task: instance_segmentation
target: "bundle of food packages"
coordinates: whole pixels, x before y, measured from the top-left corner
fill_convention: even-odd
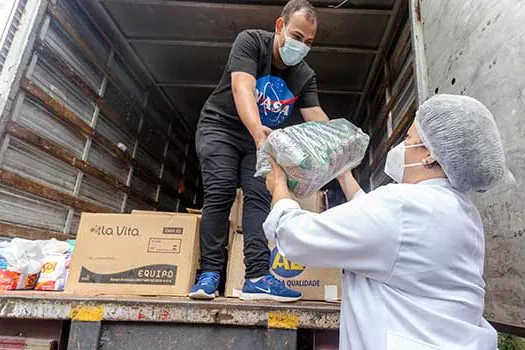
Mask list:
[[[369,141],[369,136],[346,119],[337,119],[327,122],[309,122],[277,130],[271,133],[258,152],[256,176],[265,176],[271,169],[268,159],[270,155],[283,168],[288,178],[288,186],[295,196],[301,198],[309,196],[345,171],[357,167],[364,157]]]
[[[31,240],[15,238],[10,241],[6,241],[0,242],[0,290],[15,290],[26,289],[49,290],[63,290],[67,276],[69,262],[74,246],[74,241],[60,241],[55,239],[47,240]]]

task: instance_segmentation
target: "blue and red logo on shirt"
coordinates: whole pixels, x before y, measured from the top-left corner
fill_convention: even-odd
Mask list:
[[[256,99],[262,124],[268,127],[274,127],[278,126],[287,120],[290,116],[293,110],[294,105],[298,98],[291,92],[286,83],[282,78],[270,75],[266,75],[257,79],[256,84]]]

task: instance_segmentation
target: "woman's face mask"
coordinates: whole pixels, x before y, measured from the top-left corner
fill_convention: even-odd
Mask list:
[[[405,150],[410,148],[425,147],[425,145],[421,143],[413,145],[405,145],[405,142],[402,142],[396,146],[389,151],[387,155],[385,167],[384,172],[395,181],[398,183],[402,183],[404,175],[404,168],[423,166],[426,164],[422,161],[418,163],[404,164],[405,158]]]
[[[282,60],[285,65],[290,66],[294,66],[300,63],[306,56],[310,52],[310,47],[304,43],[295,39],[291,38],[286,35],[286,28],[287,27],[283,26],[283,32],[285,39],[284,45],[278,49]]]

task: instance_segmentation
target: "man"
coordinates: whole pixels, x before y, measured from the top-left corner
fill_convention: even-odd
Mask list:
[[[269,212],[271,199],[262,178],[254,178],[257,150],[264,142],[271,131],[284,123],[290,116],[294,108],[298,108],[305,121],[328,121],[328,117],[319,106],[315,73],[303,60],[309,51],[317,30],[316,12],[307,0],[292,0],[287,3],[275,24],[275,33],[258,30],[247,30],[240,33],[233,44],[225,70],[217,87],[203,107],[196,134],[196,147],[202,170],[204,193],[204,204],[201,225],[201,275],[191,290],[190,297],[196,299],[212,299],[216,296],[220,275],[225,263],[223,249],[227,241],[229,222],[229,213],[238,185],[242,187],[244,194],[243,224],[246,273],[241,298],[245,300],[263,299],[285,302],[301,299],[301,293],[289,289],[269,273],[269,251],[262,225]]]
[[[284,172],[274,161],[267,182],[275,204],[264,226],[268,238],[276,242],[281,254],[299,264],[343,269],[340,335],[340,349],[365,350],[430,350],[434,349],[469,350],[496,350],[496,332],[483,317],[485,291],[483,277],[485,243],[481,217],[467,194],[472,191],[483,192],[495,186],[508,172],[501,138],[493,117],[485,106],[473,98],[455,95],[436,95],[421,105],[405,140],[389,152],[386,159],[385,173],[398,183],[380,187],[365,195],[349,171],[339,178],[349,202],[319,214],[303,211],[290,197]]]

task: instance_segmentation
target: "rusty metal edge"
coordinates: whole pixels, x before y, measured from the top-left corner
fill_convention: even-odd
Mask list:
[[[378,165],[384,158],[395,141],[400,137],[403,132],[409,125],[415,117],[415,113],[417,109],[417,104],[415,100],[410,106],[405,114],[397,126],[392,133],[390,137],[379,146],[379,150],[381,150],[376,153],[380,156],[375,157],[373,162],[368,171],[368,177],[375,171],[375,169]]]
[[[186,146],[180,142],[166,131],[161,129],[155,124],[153,124],[155,132],[157,132],[169,142],[170,146],[173,145],[177,153],[176,157],[178,158],[182,157],[184,160],[184,155],[182,151]],[[157,161],[165,163],[172,167],[176,167],[178,165],[171,161],[166,157],[164,155],[160,155],[146,150],[149,155]],[[144,128],[138,136],[139,141],[144,142],[147,135]],[[144,111],[146,116],[150,116],[151,115],[148,111]],[[178,170],[180,174],[182,170]]]
[[[4,222],[0,222],[0,235],[9,237],[14,238],[23,238],[35,240],[49,239],[53,238],[62,239],[67,239],[75,237],[72,235],[65,234],[61,232],[30,227],[21,225],[17,225]]]
[[[157,85],[155,80],[136,53],[129,42],[125,38],[112,18],[106,10],[102,3],[95,1],[79,2],[80,6],[90,18],[95,17],[100,23],[96,26],[103,34],[114,46],[117,50],[119,56],[129,69],[129,62],[134,65],[149,84],[145,87],[152,90],[152,92],[159,96],[162,101],[170,110],[177,119],[173,119],[180,128],[174,130],[180,138],[186,140],[186,143],[192,142],[194,138],[187,135],[191,130],[185,118],[180,113],[176,107],[166,94],[164,90]],[[156,110],[155,105],[149,104],[151,110]],[[103,32],[108,30],[108,33]]]
[[[402,71],[404,67],[403,63],[402,58],[409,54],[412,48],[411,45],[411,37],[410,24],[408,18],[405,23],[403,28],[400,33],[395,46],[391,55],[388,63],[389,71],[392,72],[392,76],[397,77]]]
[[[121,150],[109,140],[92,128],[75,113],[70,110],[43,90],[32,81],[26,78],[21,81],[20,87],[33,98],[35,99],[45,107],[52,112],[54,116],[61,120],[70,130],[78,134],[90,136],[97,142],[108,150],[115,157],[127,163],[132,163],[132,158],[128,153]]]
[[[391,98],[385,106],[381,109],[379,117],[372,126],[372,130],[371,139],[373,143],[377,137],[381,136],[381,132],[383,131],[386,126],[386,121],[388,120],[388,116],[395,104],[398,100],[407,84],[409,84],[412,78],[414,73],[413,62],[411,60],[408,64],[412,66],[408,68],[401,78],[397,91],[394,92]]]
[[[127,193],[129,189],[127,186],[115,177],[102,169],[82,160],[77,157],[53,142],[36,134],[20,125],[15,122],[8,122],[6,129],[7,133],[25,142],[34,146],[56,158],[106,183],[119,191]]]
[[[141,109],[133,100],[128,98],[125,93],[122,92],[119,86],[118,81],[106,67],[93,53],[89,45],[83,40],[81,36],[60,10],[58,5],[50,3],[48,6],[48,12],[54,20],[55,20],[60,24],[77,44],[82,51],[89,57],[90,62],[96,66],[109,80],[117,89],[119,97],[124,99],[131,107],[132,113],[139,114]],[[180,137],[185,138],[185,135],[177,133]],[[164,136],[167,136],[167,131]],[[147,115],[149,113],[145,111]]]
[[[424,20],[421,14],[421,5],[420,0],[410,0],[410,9],[409,16],[410,14],[412,46],[414,53],[414,58],[416,69],[414,78],[417,86],[418,104],[420,105],[428,98],[430,93],[428,85],[429,83],[428,71],[423,34],[424,30]]]
[[[170,184],[164,183],[146,166],[139,162],[126,152],[121,150],[109,140],[88,125],[77,115],[68,109],[59,102],[54,99],[33,82],[24,78],[20,85],[23,90],[45,106],[58,118],[64,122],[69,129],[78,134],[78,133],[91,136],[93,140],[105,148],[115,157],[133,166],[138,174],[146,180],[155,184],[162,184],[166,187],[171,189],[171,193],[177,193]],[[178,198],[178,196],[173,197]]]
[[[104,115],[119,127],[120,127],[129,132],[129,134],[135,136],[133,135],[137,132],[130,129],[129,126],[122,122],[123,119],[116,110],[112,107],[90,86],[85,81],[80,75],[51,48],[43,41],[39,41],[37,44],[35,49],[43,59],[55,69],[60,72],[73,81],[92,102],[99,106]]]
[[[268,319],[276,313],[293,314],[298,320],[297,328],[320,329],[339,329],[339,306],[332,304],[296,303],[292,312],[290,306],[281,304],[245,303],[237,301],[232,302],[222,299],[212,302],[196,302],[183,298],[154,298],[150,301],[140,298],[84,296],[73,296],[58,292],[52,297],[48,297],[44,292],[40,297],[36,292],[27,297],[11,295],[0,296],[0,318],[70,320],[81,308],[91,309],[96,308],[102,310],[99,321],[120,321],[163,322],[201,324],[210,324],[269,327]]]
[[[125,93],[124,94],[115,82],[115,80],[106,66],[93,52],[90,46],[82,37],[62,12],[57,4],[51,1],[48,5],[47,10],[48,14],[57,22],[74,41],[82,52],[86,55],[90,62],[106,76],[117,88],[119,96],[133,105],[133,101],[129,100]]]
[[[113,212],[114,210],[92,203],[69,194],[52,188],[20,175],[0,167],[0,182],[11,187],[37,196],[45,199],[78,209],[82,211],[91,212]]]
[[[26,78],[23,78],[20,84],[20,88],[27,93],[53,113],[56,117],[65,122],[69,129],[80,135],[93,135],[93,129],[88,125],[77,115],[66,108],[34,83]]]
[[[396,0],[393,7],[391,16],[385,29],[385,32],[382,38],[370,70],[359,102],[354,114],[354,119],[357,124],[362,124],[364,121],[360,115],[365,102],[369,95],[371,90],[371,86],[373,85],[382,62],[386,54],[394,36],[399,27],[400,17],[401,12],[403,9],[403,5],[407,5],[406,8],[408,11],[408,5],[407,0]]]

